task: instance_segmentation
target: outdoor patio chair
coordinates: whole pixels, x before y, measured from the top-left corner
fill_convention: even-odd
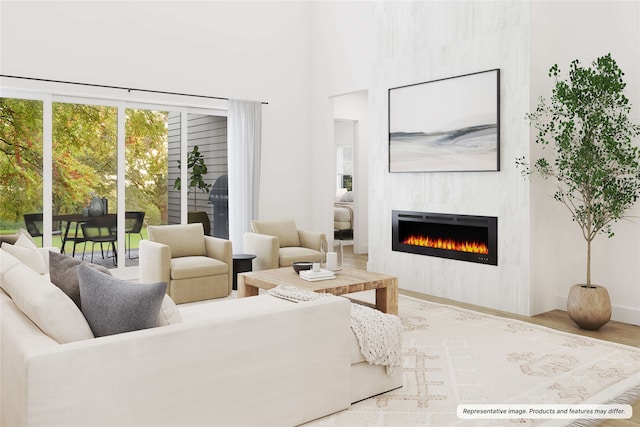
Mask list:
[[[125,232],[127,236],[127,241],[128,253],[129,259],[135,259],[139,257],[131,257],[131,234],[138,234],[142,240],[142,236],[143,237],[141,233],[144,222],[145,215],[145,211],[127,211],[125,214]]]
[[[103,244],[106,243],[111,246],[113,254],[113,259],[114,265],[117,265],[117,252],[116,248],[117,234],[115,230],[117,222],[117,215],[113,214],[93,218],[89,217],[86,222],[81,223],[81,226],[85,242],[82,259],[84,259],[87,242],[91,242],[91,262],[93,262],[94,250],[95,244],[99,244],[100,246],[102,258],[105,259]],[[107,245],[107,258],[109,258],[109,248]]]
[[[43,237],[43,213],[34,213],[32,214],[24,214],[24,220],[26,228],[30,235],[35,238],[38,237]],[[60,236],[62,234],[61,230],[53,230],[52,235],[56,236],[56,235]]]

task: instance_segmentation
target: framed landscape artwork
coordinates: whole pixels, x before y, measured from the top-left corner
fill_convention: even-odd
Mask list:
[[[500,70],[495,69],[475,73],[389,89],[389,172],[498,171],[500,163],[499,159],[500,111],[499,104]]]

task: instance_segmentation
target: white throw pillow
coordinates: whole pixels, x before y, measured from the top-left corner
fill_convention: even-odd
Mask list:
[[[16,266],[22,264],[18,259],[9,253],[4,249],[10,245],[8,244],[4,245],[0,248],[0,288],[4,289],[3,282],[3,273],[7,272]]]
[[[157,326],[165,326],[173,324],[180,323],[183,321],[179,311],[175,303],[169,295],[165,294],[160,310],[158,314]]]
[[[13,301],[31,321],[47,335],[61,344],[71,342],[94,338],[93,334],[84,316],[72,300],[61,290],[50,282],[46,276],[40,275],[22,263],[18,263],[6,271],[3,269],[1,273],[2,277],[1,284],[4,291],[11,297]],[[7,259],[7,254],[2,254],[2,263]]]
[[[18,235],[23,235],[30,241],[35,245],[37,245],[36,242],[29,232],[25,229],[24,228],[20,228],[17,232]]]
[[[3,248],[9,253],[40,275],[47,274],[47,267],[38,249],[32,241],[24,235],[21,234],[14,245],[3,245]]]

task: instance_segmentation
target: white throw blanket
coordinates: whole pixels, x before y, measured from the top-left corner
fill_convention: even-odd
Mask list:
[[[351,303],[351,328],[357,338],[362,355],[368,363],[385,366],[388,374],[392,374],[392,368],[400,366],[402,355],[401,349],[402,325],[398,316],[383,313],[378,310],[358,304]],[[269,295],[295,302],[309,301],[324,297],[334,296],[330,294],[322,294],[304,290],[291,286],[281,285],[269,290]]]

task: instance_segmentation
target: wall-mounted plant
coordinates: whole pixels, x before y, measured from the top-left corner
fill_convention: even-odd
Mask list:
[[[205,193],[209,192],[211,188],[211,184],[209,184],[204,181],[204,177],[208,172],[208,171],[203,154],[199,152],[199,148],[196,144],[187,156],[187,162],[189,177],[188,195],[193,191],[194,201],[194,210],[197,210],[197,191],[200,190]],[[179,175],[174,182],[174,189],[181,190],[181,178]],[[181,163],[178,159],[178,163],[179,171],[181,168]]]
[[[557,187],[553,198],[564,205],[570,212],[573,220],[580,228],[587,245],[586,287],[592,287],[591,276],[591,244],[597,235],[602,233],[611,238],[614,234],[611,224],[625,217],[640,195],[640,155],[636,139],[640,134],[640,126],[629,119],[630,108],[629,101],[623,92],[626,85],[623,80],[623,73],[611,56],[610,53],[595,60],[590,67],[583,67],[577,59],[571,63],[568,78],[562,78],[560,69],[557,64],[550,68],[549,77],[556,80],[548,103],[542,96],[535,111],[526,116],[537,131],[535,142],[553,151],[551,156],[538,158],[533,164],[535,171],[545,178],[554,179]],[[531,174],[530,165],[524,156],[515,160],[517,165],[524,168],[523,175]]]

